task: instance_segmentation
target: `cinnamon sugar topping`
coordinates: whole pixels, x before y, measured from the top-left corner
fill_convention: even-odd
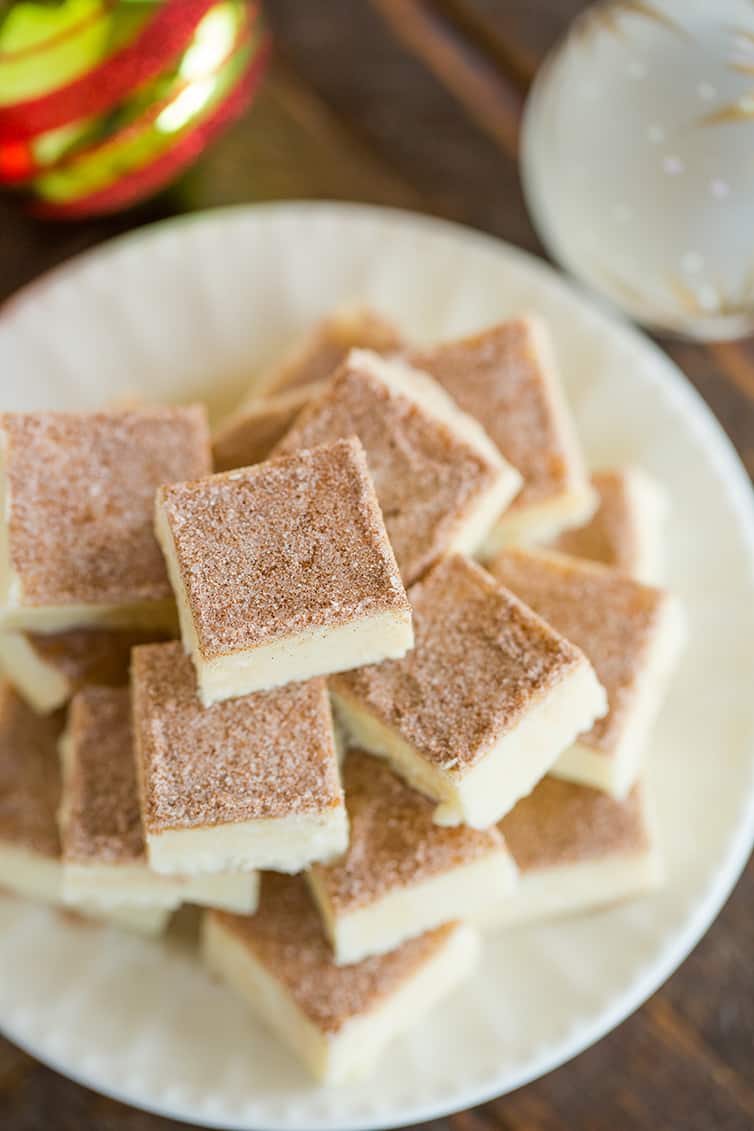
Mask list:
[[[630,496],[627,474],[621,471],[605,471],[592,474],[591,481],[600,501],[590,521],[580,528],[564,531],[553,544],[553,550],[577,557],[592,560],[610,566],[632,575],[636,568],[639,551],[636,522],[637,516]]]
[[[636,785],[625,800],[617,800],[600,791],[546,775],[531,794],[521,800],[503,819],[498,826],[520,871],[526,872],[595,860],[603,860],[610,855],[629,855],[647,851],[650,846],[649,834],[643,813],[641,787]]]
[[[232,417],[220,428],[213,438],[213,454],[215,470],[219,472],[253,465],[267,458],[276,444],[287,432],[304,406],[322,389],[322,383],[318,382],[280,395],[260,398]]]
[[[69,710],[68,735],[70,746],[70,763],[66,770],[63,793],[63,804],[66,815],[63,837],[63,857],[69,861],[123,862],[144,861],[145,853],[132,737],[130,693],[128,688],[90,687],[74,697]]]
[[[667,599],[663,591],[640,583],[606,567],[557,554],[510,549],[502,552],[489,567],[497,578],[588,656],[607,694],[609,710],[605,717],[597,720],[589,732],[580,736],[578,740],[607,754],[613,752],[630,722],[637,683],[658,630]]]
[[[251,951],[275,979],[282,983],[301,1011],[322,1031],[336,1034],[350,1020],[368,1013],[394,993],[443,947],[457,924],[450,924],[428,932],[383,955],[371,957],[352,965],[336,966],[318,914],[310,898],[303,878],[264,873],[259,908],[255,915],[246,917],[214,911],[209,913]]]
[[[480,858],[503,850],[503,841],[496,829],[476,830],[462,825],[446,828],[432,822],[436,804],[405,785],[382,761],[359,750],[350,750],[342,770],[349,822],[349,846],[344,858],[329,866],[315,865],[311,868],[337,915],[365,906],[396,889],[410,886],[460,867]]]
[[[46,716],[36,715],[11,688],[7,683],[0,683],[0,841],[32,850],[53,858],[61,856],[56,814],[60,799],[60,770],[57,744],[64,724],[64,711]]]
[[[415,649],[402,659],[366,667],[329,678],[334,691],[350,697],[396,731],[426,759],[443,768],[462,772],[475,764],[542,697],[584,661],[582,654],[469,559],[457,556],[442,562],[408,593],[414,610]]]
[[[356,434],[363,444],[390,539],[405,582],[411,583],[448,549],[472,506],[499,479],[501,462],[490,443],[494,458],[444,421],[429,413],[409,394],[392,385],[368,364],[368,354],[355,354],[348,359],[320,395],[311,402],[275,450],[279,455]],[[435,392],[445,400],[442,389]]]
[[[262,395],[298,389],[329,378],[344,360],[351,348],[367,348],[379,353],[388,353],[399,349],[403,344],[397,329],[382,316],[366,308],[356,308],[336,311],[316,325],[308,338],[287,357],[261,384]]]
[[[556,383],[557,379],[543,355],[538,331],[530,319],[520,318],[505,322],[472,336],[409,353],[411,363],[431,374],[457,401],[462,408],[480,421],[502,453],[523,475],[523,487],[510,506],[514,510],[545,500],[582,485],[586,475]]]
[[[229,700],[204,709],[197,696],[194,667],[177,642],[135,648],[133,656],[134,727],[139,761],[143,817],[147,832],[227,823],[324,811],[342,804],[329,703],[324,680],[317,679]]]
[[[249,649],[316,628],[343,625],[355,619],[390,610],[405,612],[409,606],[371,482],[361,444],[354,438],[248,468],[162,489],[157,496],[170,526],[178,563],[204,659]]]
[[[154,490],[162,484],[205,474],[210,470],[209,438],[203,406],[86,413],[5,413],[0,418],[0,437],[5,443],[5,476],[10,508],[8,524],[11,566],[20,581],[24,606],[122,604],[161,600],[171,597],[165,566],[152,530]]]

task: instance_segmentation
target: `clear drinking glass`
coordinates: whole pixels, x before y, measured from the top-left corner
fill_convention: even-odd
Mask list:
[[[645,324],[700,339],[737,337],[754,331],[754,3],[750,0],[607,0],[584,11],[549,56],[537,76],[525,110],[521,165],[527,198],[538,232],[551,253],[573,274]]]

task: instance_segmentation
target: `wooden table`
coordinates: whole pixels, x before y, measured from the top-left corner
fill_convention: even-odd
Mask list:
[[[8,202],[0,203],[0,300],[51,265],[120,231],[184,210],[230,203],[287,198],[357,199],[417,209],[469,223],[541,254],[522,200],[515,158],[520,111],[525,91],[540,58],[583,4],[573,0],[276,0],[266,0],[278,50],[269,78],[251,110],[179,185],[137,213],[104,222],[55,227],[30,220]],[[631,1020],[572,1063],[512,1095],[434,1124],[455,1131],[743,1131],[754,1126],[754,869],[751,864],[718,921],[679,972]],[[73,1085],[0,1039],[0,1126],[10,1131],[164,1131],[180,1125],[130,1109]],[[701,346],[663,342],[719,417],[751,472],[754,468],[754,344],[742,343]]]

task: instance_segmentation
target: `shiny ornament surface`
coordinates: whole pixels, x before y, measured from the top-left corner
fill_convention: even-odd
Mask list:
[[[750,237],[754,225],[754,6],[747,0],[612,0],[583,12],[545,62],[534,83],[525,115],[522,155],[526,196],[539,233],[554,256],[580,279],[643,323],[700,338],[734,337],[751,331],[754,324],[754,249]]]

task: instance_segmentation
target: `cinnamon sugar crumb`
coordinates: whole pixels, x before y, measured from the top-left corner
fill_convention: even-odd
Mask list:
[[[335,751],[329,702],[324,680],[316,679],[203,707],[198,699],[194,667],[177,642],[135,648],[133,656],[133,707],[144,824],[148,833],[169,829],[205,826],[323,811],[343,804]]]

